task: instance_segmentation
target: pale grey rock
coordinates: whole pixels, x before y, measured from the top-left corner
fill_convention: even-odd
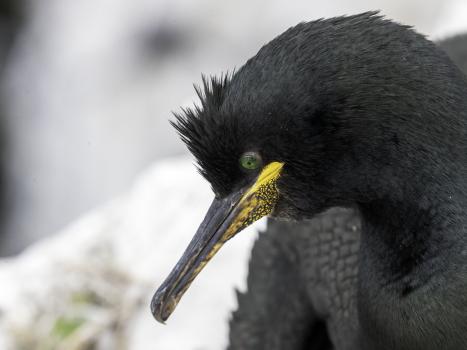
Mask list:
[[[234,288],[244,288],[247,260],[256,229],[252,227],[244,231],[226,245],[200,275],[186,294],[176,311],[165,326],[155,322],[149,310],[150,298],[180,256],[201,221],[212,197],[208,184],[197,174],[189,158],[161,161],[144,173],[127,193],[80,219],[61,232],[36,244],[17,257],[0,262],[0,349],[38,348],[50,346],[54,349],[86,349],[89,344],[96,344],[101,349],[220,349],[226,344],[228,319],[231,311],[235,306]]]

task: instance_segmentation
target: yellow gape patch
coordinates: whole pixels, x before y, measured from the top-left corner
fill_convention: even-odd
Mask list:
[[[284,163],[277,162],[273,162],[264,167],[264,168],[256,181],[241,198],[238,205],[242,209],[227,230],[223,238],[223,243],[234,235],[254,222],[271,213],[276,205],[279,195],[276,183],[280,175]]]

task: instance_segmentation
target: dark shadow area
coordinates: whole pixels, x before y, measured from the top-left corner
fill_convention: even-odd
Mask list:
[[[8,207],[6,201],[6,162],[8,143],[8,133],[6,129],[6,112],[5,93],[2,82],[3,83],[8,60],[13,46],[22,22],[22,0],[2,0],[0,3],[0,246],[3,239],[5,217]]]
[[[455,36],[444,40],[439,42],[438,44],[449,56],[453,61],[463,72],[467,74],[467,33]]]
[[[302,350],[310,350],[314,349],[329,350],[333,350],[333,346],[332,344],[324,321],[317,321],[313,326],[312,330],[308,333],[306,338],[305,338]]]

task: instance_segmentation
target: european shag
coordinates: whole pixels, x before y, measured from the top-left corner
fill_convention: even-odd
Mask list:
[[[263,233],[253,249],[247,295],[239,294],[239,308],[231,320],[230,349],[271,349],[402,350],[467,349],[467,119],[467,78],[440,48],[407,26],[395,23],[373,12],[298,24],[271,41],[234,74],[204,80],[204,90],[197,89],[202,105],[178,114],[174,125],[198,161],[200,171],[211,184],[215,198],[196,234],[178,263],[156,293],[151,304],[152,313],[161,323],[167,319],[197,274],[225,242],[254,221],[267,215],[284,221],[269,220],[267,236]]]

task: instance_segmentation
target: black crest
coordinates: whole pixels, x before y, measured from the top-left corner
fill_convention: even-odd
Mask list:
[[[233,118],[229,118],[226,112],[222,110],[224,99],[234,72],[223,74],[219,77],[210,77],[202,76],[202,86],[194,85],[195,90],[200,100],[200,104],[196,104],[190,108],[182,108],[181,114],[174,111],[175,121],[171,121],[171,125],[176,129],[182,140],[197,160],[199,172],[210,182],[216,194],[226,193],[231,187],[237,164],[231,161],[236,157],[231,157],[232,153],[239,153],[235,123]],[[226,169],[231,169],[230,174],[226,174]]]

